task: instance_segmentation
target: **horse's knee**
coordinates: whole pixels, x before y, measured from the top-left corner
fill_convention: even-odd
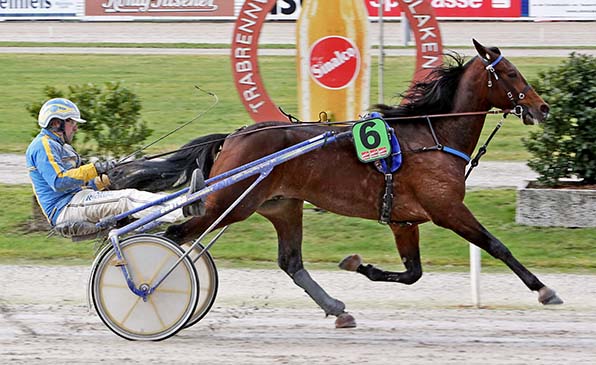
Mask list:
[[[288,256],[284,255],[280,255],[278,258],[278,266],[285,272],[292,277],[297,272],[303,268],[303,263],[299,257]]]

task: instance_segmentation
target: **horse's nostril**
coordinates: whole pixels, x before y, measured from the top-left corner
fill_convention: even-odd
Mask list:
[[[542,106],[541,104],[540,110],[544,116],[547,116],[549,114],[550,108],[547,104],[543,104]]]

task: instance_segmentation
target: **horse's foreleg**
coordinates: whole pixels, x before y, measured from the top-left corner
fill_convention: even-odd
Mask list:
[[[559,304],[564,303],[553,290],[547,287],[533,274],[517,260],[506,246],[491,234],[480,224],[469,210],[463,205],[450,208],[450,214],[439,217],[433,217],[433,222],[438,225],[452,230],[465,239],[486,251],[492,256],[504,262],[524,283],[530,290],[539,292],[539,301],[543,304]]]
[[[419,230],[417,225],[405,226],[391,224],[390,226],[394,235],[395,241],[403,263],[406,269],[404,272],[399,272],[385,271],[369,264],[364,266],[359,255],[352,255],[345,258],[340,264],[340,268],[350,271],[356,271],[364,275],[373,281],[385,281],[398,282],[406,284],[414,284],[422,275],[422,268],[420,259],[419,244]]]
[[[336,327],[341,328],[355,327],[356,323],[352,316],[345,312],[345,304],[326,293],[304,268],[301,252],[302,238],[302,217],[303,201],[294,199],[284,199],[280,200],[267,202],[256,211],[272,222],[278,234],[278,266],[291,277],[296,285],[300,287],[324,310],[325,314],[337,316]]]

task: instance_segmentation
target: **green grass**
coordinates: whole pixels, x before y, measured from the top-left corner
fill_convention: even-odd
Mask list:
[[[596,229],[533,228],[515,224],[515,192],[511,190],[486,190],[467,193],[466,203],[488,230],[505,243],[522,263],[532,268],[572,271],[596,272]],[[367,262],[378,264],[387,269],[402,270],[390,229],[373,221],[338,216],[334,214],[317,212],[307,207],[304,213],[304,260],[315,267],[330,268],[349,253],[360,253]],[[90,264],[94,253],[94,242],[73,243],[63,238],[49,237],[41,233],[25,234],[22,229],[31,212],[32,197],[30,187],[15,185],[0,185],[0,208],[3,213],[0,217],[0,263],[39,263],[62,264],[67,263]],[[271,224],[259,215],[254,215],[247,220],[233,225],[210,251],[218,262],[245,267],[274,267],[277,255],[277,241],[275,232]],[[428,223],[421,226],[421,254],[425,267],[465,269],[468,264],[468,243],[453,233]],[[503,264],[483,253],[483,266],[499,270],[505,269]]]
[[[31,139],[36,127],[35,121],[25,109],[25,105],[44,100],[43,89],[48,84],[65,90],[68,85],[87,83],[101,84],[111,81],[119,81],[139,95],[143,104],[142,117],[154,131],[151,141],[194,117],[212,103],[211,98],[195,90],[194,85],[199,85],[206,90],[216,93],[221,100],[215,109],[180,132],[173,135],[150,149],[149,153],[174,149],[197,136],[218,132],[228,132],[252,122],[243,107],[235,90],[231,74],[229,56],[151,55],[106,55],[0,54],[4,78],[0,98],[3,102],[3,114],[0,120],[0,153],[23,153]],[[260,68],[268,93],[278,106],[283,107],[285,111],[297,115],[295,58],[291,57],[260,57]],[[490,146],[486,159],[499,160],[526,160],[529,156],[519,140],[535,127],[527,127],[511,116]],[[400,99],[392,96],[405,90],[412,76],[414,57],[390,57],[386,60],[385,83],[386,103],[397,103]],[[558,58],[510,58],[530,80],[540,71],[556,65],[562,60]],[[378,97],[376,64],[374,56],[371,77],[371,101],[376,104]],[[481,143],[499,118],[495,116],[489,118]]]

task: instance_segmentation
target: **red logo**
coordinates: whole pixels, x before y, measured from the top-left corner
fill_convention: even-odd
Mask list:
[[[360,63],[360,54],[356,45],[350,40],[346,38],[337,36],[330,36],[319,39],[315,42],[311,48],[310,55],[310,73],[312,78],[321,86],[330,89],[341,89],[347,87],[356,77],[359,71]]]

